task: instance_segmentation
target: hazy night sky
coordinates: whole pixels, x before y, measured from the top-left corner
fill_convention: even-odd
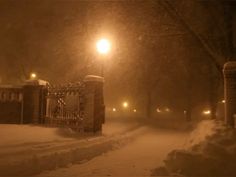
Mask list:
[[[0,77],[2,83],[21,83],[33,71],[37,73],[39,77],[52,83],[61,83],[75,81],[79,80],[87,74],[100,74],[100,56],[96,53],[95,46],[96,40],[104,36],[109,38],[112,42],[112,48],[111,52],[105,59],[105,92],[107,103],[114,104],[124,99],[133,100],[137,105],[144,99],[148,84],[152,89],[152,97],[154,102],[161,100],[165,104],[175,104],[179,102],[184,105],[184,100],[172,99],[178,97],[182,98],[186,93],[189,72],[191,71],[194,92],[202,96],[198,99],[204,102],[205,96],[209,87],[208,78],[215,73],[214,69],[209,74],[209,69],[213,65],[209,59],[209,56],[202,47],[191,34],[156,1],[74,1],[66,0],[20,1],[15,0],[11,1],[4,0],[0,0],[0,36],[1,40],[0,45]],[[199,33],[210,30],[208,26],[204,25],[210,23],[211,15],[198,12],[197,16],[196,14],[193,18],[204,19],[201,17],[207,17],[201,22],[197,22],[193,25],[199,25]],[[211,8],[218,8],[216,15],[220,16],[221,11],[221,6],[213,3]],[[213,50],[218,51],[219,45],[212,42]],[[194,12],[198,7],[192,6],[192,10],[182,11],[187,13]],[[223,29],[216,28],[216,33]]]

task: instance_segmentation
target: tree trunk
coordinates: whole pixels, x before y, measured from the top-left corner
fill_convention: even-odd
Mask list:
[[[216,114],[217,110],[217,104],[219,100],[219,99],[220,85],[223,84],[223,80],[220,80],[223,78],[220,76],[216,77],[218,73],[215,72],[213,68],[210,68],[210,76],[209,80],[210,84],[209,95],[209,101],[211,113],[211,119],[215,119],[217,118]]]
[[[228,48],[228,59],[229,61],[233,61],[235,60],[234,55],[234,45],[233,38],[234,40],[233,29],[233,16],[232,12],[233,12],[232,4],[233,6],[232,2],[224,2],[224,12],[226,24],[227,37],[228,43],[227,50]]]
[[[191,71],[189,71],[189,75],[187,81],[187,92],[186,96],[187,96],[186,116],[186,121],[192,121],[192,104],[193,106],[192,100],[193,102],[192,97],[192,75]]]
[[[190,105],[186,111],[186,121],[188,122],[192,121],[192,109]]]
[[[149,118],[147,119],[151,118],[151,104],[152,106],[151,101],[151,91],[149,90],[148,89],[147,93],[146,97],[147,95],[146,108],[146,118]]]
[[[210,99],[209,99],[211,114],[211,119],[216,119],[217,102],[217,90],[215,82],[211,77],[210,83],[211,81],[210,93],[209,92]]]
[[[216,119],[217,103],[215,101],[211,101],[210,105],[211,104],[210,106],[211,112],[211,119]]]
[[[186,117],[186,121],[188,122],[192,121],[192,101],[191,94],[186,95],[188,96],[187,100],[187,104],[186,115],[185,113]]]

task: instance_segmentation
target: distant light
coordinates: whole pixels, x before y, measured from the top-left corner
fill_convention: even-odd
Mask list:
[[[156,112],[160,113],[162,111],[158,108],[157,107]]]
[[[188,111],[184,110],[184,114],[188,113],[186,112]]]
[[[220,101],[223,103],[225,103],[225,100]]]
[[[138,111],[135,109],[132,111],[136,113]]]
[[[165,109],[166,112],[170,112],[170,109],[169,108],[165,108]]]
[[[211,114],[211,111],[209,110],[205,110],[202,112],[204,115],[208,115]]]
[[[36,73],[31,73],[30,75],[30,79],[36,79],[37,76]]]
[[[128,107],[128,102],[123,102],[123,107],[126,108]]]
[[[111,46],[110,42],[106,39],[100,39],[96,44],[97,51],[101,54],[107,54],[110,50]]]
[[[113,108],[112,111],[115,112],[116,112],[116,108]]]

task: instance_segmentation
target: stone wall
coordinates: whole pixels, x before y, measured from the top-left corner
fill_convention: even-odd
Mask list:
[[[224,66],[224,71],[223,69],[224,75],[224,88],[225,106],[225,121],[228,126],[233,127],[235,126],[236,110],[236,62],[232,62],[234,61],[230,62],[227,62]]]
[[[103,77],[89,75],[87,76],[86,76],[84,80],[85,86],[85,92],[84,119],[85,131],[90,132],[92,131],[93,132],[101,131],[102,129],[102,125],[105,121],[105,108],[103,94],[103,84],[104,80]]]
[[[55,126],[67,126],[74,129],[78,129],[87,132],[97,132],[102,130],[102,125],[105,121],[105,109],[103,93],[103,78],[98,76],[89,75],[84,78],[83,83],[75,87],[64,87],[60,86],[57,88],[49,87],[47,82],[39,80],[28,80],[23,86],[19,87],[7,86],[9,87],[0,87],[0,123],[5,123],[44,124],[50,125],[50,122],[56,122]],[[61,100],[65,105],[59,109],[61,114],[49,114],[56,111],[54,110],[58,107]],[[57,89],[53,95],[53,100],[50,96],[50,89]],[[74,109],[75,107],[78,112],[75,114]],[[67,96],[61,96],[66,93]],[[78,113],[83,113],[78,115]]]
[[[22,97],[23,99],[22,87],[14,87],[10,85],[2,85],[0,88],[0,123],[20,123],[22,120],[22,112],[23,106]]]

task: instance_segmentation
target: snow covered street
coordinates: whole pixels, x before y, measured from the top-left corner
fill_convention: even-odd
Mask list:
[[[74,164],[69,166],[65,168],[59,168],[55,170],[51,171],[44,172],[40,174],[34,177],[61,177],[94,176],[150,176],[151,170],[163,164],[163,161],[166,156],[171,150],[181,148],[184,146],[189,136],[187,132],[183,133],[183,132],[172,131],[157,129],[152,129],[145,126],[145,130],[140,130],[143,134],[138,134],[135,139],[125,146],[108,152],[96,157],[91,160],[78,164]]]

